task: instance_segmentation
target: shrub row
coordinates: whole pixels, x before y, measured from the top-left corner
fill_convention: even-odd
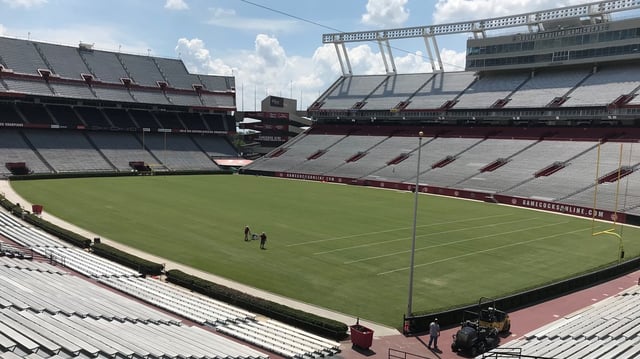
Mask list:
[[[164,265],[143,259],[125,252],[103,243],[94,243],[92,247],[93,253],[99,256],[136,270],[145,275],[161,275],[164,269]]]
[[[4,195],[0,196],[0,206],[1,206],[13,214],[19,217],[22,213],[22,208],[19,204],[15,204],[11,202],[10,202]]]
[[[205,295],[244,309],[253,312],[264,315],[318,335],[340,341],[347,337],[347,325],[338,321],[321,317],[316,315],[292,308],[267,300],[196,277],[178,270],[170,270],[166,272],[167,280],[173,283]]]
[[[83,236],[76,233],[60,227],[45,220],[41,218],[34,214],[26,214],[22,216],[25,221],[37,227],[54,236],[74,245],[78,247],[84,248],[88,248],[91,244],[91,240]]]

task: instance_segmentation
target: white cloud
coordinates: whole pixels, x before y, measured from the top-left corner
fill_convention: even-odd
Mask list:
[[[29,8],[41,5],[47,3],[47,0],[2,0],[2,3],[6,4],[10,7],[12,8],[16,8],[20,7]]]
[[[205,43],[199,39],[180,39],[176,47],[177,51],[190,72],[197,73],[234,76],[236,80],[237,105],[238,109],[248,111],[259,110],[261,100],[268,95],[291,97],[298,100],[298,109],[307,108],[339,75],[339,67],[336,62],[334,48],[326,45],[322,48],[318,49],[312,58],[296,56],[289,56],[279,42],[277,38],[263,34],[258,34],[254,40],[254,50],[242,50],[222,58],[216,58],[206,47]]]
[[[208,24],[220,27],[246,31],[259,32],[279,33],[286,31],[292,31],[297,25],[296,20],[282,19],[250,18],[237,16],[236,12],[232,9],[216,8],[212,8],[208,10],[211,12],[212,16],[207,22]]]
[[[183,0],[166,0],[165,6],[164,7],[165,9],[174,10],[185,10],[189,9],[189,7],[187,3]]]
[[[175,50],[192,73],[226,75],[232,75],[233,71],[231,67],[224,64],[221,60],[212,58],[212,57],[208,49],[206,49],[203,41],[197,38],[193,39],[180,38],[176,47]]]
[[[404,56],[400,57],[394,57],[394,59],[398,73],[426,73],[432,71],[432,67],[430,62],[421,51],[417,51],[413,53],[409,53]]]
[[[466,56],[466,52],[458,52],[454,50],[444,48],[440,52],[441,59],[444,67],[444,71],[463,71],[465,68]]]
[[[6,29],[1,23],[0,25],[0,35],[5,35],[6,31]]]
[[[367,12],[363,14],[361,19],[362,23],[372,26],[379,26],[384,28],[401,26],[409,17],[409,10],[405,8],[405,6],[409,0],[368,0],[366,7]]]
[[[551,0],[438,0],[435,6],[435,10],[433,14],[433,20],[435,24],[439,24],[462,21],[477,20],[496,17],[519,14],[533,11],[550,9],[586,3],[593,1],[587,0],[567,0],[563,1]]]

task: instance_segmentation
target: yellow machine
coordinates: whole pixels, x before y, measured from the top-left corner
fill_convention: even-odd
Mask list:
[[[478,310],[478,326],[495,328],[498,332],[507,333],[510,331],[511,325],[510,319],[508,313],[497,309],[495,306],[495,300],[483,297],[479,299]]]

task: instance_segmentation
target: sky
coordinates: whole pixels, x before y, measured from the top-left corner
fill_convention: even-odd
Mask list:
[[[322,45],[322,35],[328,33],[386,29],[441,24],[511,15],[590,2],[577,0],[193,0],[0,0],[0,36],[4,36],[74,46],[81,42],[91,44],[97,49],[182,59],[190,73],[234,76],[236,81],[236,102],[238,110],[259,111],[261,100],[270,95],[297,99],[299,110],[304,110],[342,75],[334,45]],[[398,73],[423,73],[432,71],[423,40],[403,40],[390,43]],[[377,42],[347,43],[348,52],[354,75],[386,73]],[[465,44],[468,34],[439,36],[437,40],[445,71],[459,71],[464,69]]]

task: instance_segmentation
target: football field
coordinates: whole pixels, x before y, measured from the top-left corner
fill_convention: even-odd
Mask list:
[[[399,328],[407,307],[414,204],[414,193],[333,184],[241,175],[195,175],[191,176],[151,176],[14,181],[12,187],[30,202],[44,205],[46,211],[102,236],[159,256],[275,293]],[[619,239],[612,235],[592,236],[591,220],[492,204],[420,194],[416,235],[413,308],[416,313],[436,311],[477,302],[480,297],[496,297],[549,283],[618,262]],[[625,228],[622,232],[626,259],[640,255],[640,229]],[[267,232],[266,250],[260,250],[258,241],[243,241],[243,229],[248,224],[254,233]],[[605,230],[611,226],[598,224]]]

